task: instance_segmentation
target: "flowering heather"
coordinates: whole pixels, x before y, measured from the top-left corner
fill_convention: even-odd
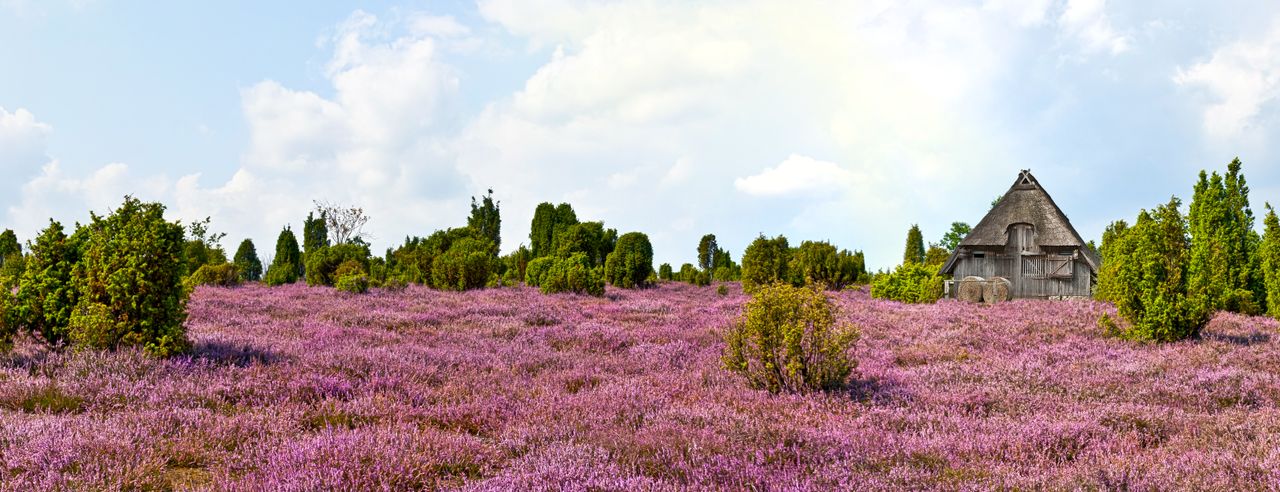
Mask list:
[[[712,289],[673,284],[642,291],[610,290],[605,298],[540,294],[530,287],[451,293],[419,288],[359,296],[299,285],[277,287],[199,288],[190,300],[189,334],[197,349],[192,356],[157,361],[137,351],[50,353],[29,342],[0,359],[0,490],[196,489],[201,490],[462,490],[903,489],[1274,489],[1280,486],[1280,341],[1274,320],[1221,314],[1205,329],[1202,340],[1146,346],[1104,337],[1095,321],[1112,308],[1097,302],[1017,301],[988,307],[944,301],[934,305],[900,305],[851,291],[835,294],[845,318],[863,331],[853,354],[860,362],[848,391],[797,396],[756,391],[720,367],[723,331],[745,300],[736,284],[725,297]]]

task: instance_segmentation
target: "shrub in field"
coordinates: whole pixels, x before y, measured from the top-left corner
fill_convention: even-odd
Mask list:
[[[434,258],[432,265],[432,286],[436,289],[462,291],[483,288],[497,269],[497,258],[492,255],[492,244],[487,240],[474,237],[465,237],[453,243],[447,251]]]
[[[0,353],[7,352],[12,346],[12,338],[17,334],[20,324],[18,317],[18,311],[16,299],[10,289],[6,288],[0,288]]]
[[[554,256],[568,257],[578,253],[584,254],[594,267],[603,265],[609,255],[614,249],[618,239],[616,229],[605,229],[602,222],[574,223],[558,230],[553,240],[555,248]]]
[[[781,281],[789,281],[789,266],[791,258],[791,251],[787,239],[780,235],[774,238],[770,239],[760,235],[748,246],[743,255],[741,277],[743,288],[748,293],[753,292],[756,287],[770,284]]]
[[[856,327],[836,323],[836,309],[823,292],[815,288],[796,287],[783,283],[758,286],[744,308],[744,313],[728,330],[725,335],[726,347],[723,359],[726,368],[746,377],[751,386],[773,392],[803,393],[841,388],[857,365],[847,354],[859,335]]]
[[[1129,339],[1157,341],[1175,341],[1195,336],[1207,321],[1211,312],[1205,298],[1189,293],[1188,272],[1190,241],[1187,224],[1178,209],[1180,202],[1176,197],[1151,211],[1143,210],[1132,227],[1109,226],[1102,248],[1106,255],[1099,276],[1095,297],[1114,303],[1120,316],[1130,323],[1120,334]]]
[[[532,252],[528,247],[521,245],[517,250],[502,258],[502,262],[505,264],[504,279],[508,279],[516,282],[520,282],[524,280],[528,263],[533,259]]]
[[[303,259],[308,254],[330,246],[328,235],[329,233],[326,223],[325,213],[321,209],[321,217],[316,217],[314,211],[309,213],[303,224]]]
[[[189,290],[193,290],[197,286],[203,285],[223,287],[232,287],[241,284],[241,274],[238,267],[232,263],[226,263],[219,265],[204,265],[199,268],[193,273],[184,279],[184,286]]]
[[[839,290],[855,282],[864,271],[864,260],[861,252],[852,253],[847,250],[838,250],[835,246],[825,242],[805,241],[793,253],[788,269],[794,276],[808,284],[818,285],[826,289]]]
[[[335,284],[335,289],[357,294],[362,294],[368,292],[370,285],[370,280],[364,265],[354,259],[348,259],[338,266],[333,275],[336,279]]]
[[[892,272],[876,275],[871,283],[871,293],[872,297],[907,303],[931,303],[940,299],[943,293],[943,278],[937,274],[937,268],[919,263],[907,263],[900,266]]]
[[[247,281],[257,281],[261,280],[262,274],[262,264],[256,252],[256,249],[251,239],[245,239],[239,246],[234,257],[234,262],[238,269],[242,280]]]
[[[316,286],[320,285],[333,286],[338,279],[335,274],[340,265],[348,261],[355,261],[360,265],[363,272],[367,272],[370,260],[370,252],[366,246],[354,244],[338,244],[333,246],[321,248],[307,255],[306,280],[308,285]]]
[[[653,250],[647,235],[637,232],[630,232],[619,237],[615,249],[609,255],[605,263],[605,276],[611,285],[624,288],[634,288],[643,286],[653,271]]]
[[[14,310],[11,321],[44,338],[47,342],[57,345],[65,340],[72,312],[79,298],[78,292],[72,284],[72,277],[75,266],[80,261],[80,244],[84,234],[80,234],[70,237],[66,236],[60,223],[51,220],[50,225],[37,236],[25,261],[25,267],[18,283],[18,292],[12,301]]]
[[[728,292],[727,286],[723,284],[719,284],[716,289],[717,295],[723,296],[727,296]]]
[[[220,241],[225,237],[226,233],[215,233],[210,231],[211,217],[206,217],[205,219],[192,222],[187,229],[190,239],[186,240],[184,247],[188,273],[194,272],[203,265],[219,265],[227,262],[226,254],[220,245]]]
[[[24,259],[21,245],[19,244],[15,233],[11,230],[5,230],[0,235],[0,288],[15,286],[24,266]]]
[[[530,238],[531,255],[535,258],[550,256],[556,253],[555,237],[559,232],[568,227],[578,223],[576,215],[571,206],[566,203],[555,206],[550,203],[545,202],[537,205],[531,225]]]
[[[659,280],[669,281],[674,279],[674,273],[672,268],[669,263],[664,263],[659,266],[657,276]]]
[[[492,195],[493,190],[489,189],[487,195],[483,196],[480,203],[472,196],[471,213],[466,224],[478,237],[487,241],[491,246],[490,255],[496,257],[500,250],[500,228],[501,224],[500,211],[500,203],[494,200]]]
[[[14,231],[10,229],[0,232],[0,262],[5,261],[2,259],[12,254],[22,254],[22,249],[20,244]]]
[[[542,283],[552,266],[557,260],[553,257],[542,257],[535,258],[529,262],[526,268],[526,275],[524,281],[526,285],[537,287],[542,285]]]
[[[266,284],[272,286],[294,283],[300,278],[303,269],[301,253],[299,249],[297,240],[293,232],[286,226],[279,235],[276,244],[274,258],[263,279]]]
[[[552,262],[540,284],[540,288],[543,293],[571,292],[596,296],[603,296],[605,283],[602,268],[592,266],[590,261],[585,254],[578,253],[566,258],[557,258]]]
[[[85,227],[83,255],[74,270],[73,283],[79,297],[70,319],[69,338],[75,346],[95,348],[141,347],[151,355],[166,356],[186,351],[190,345],[185,333],[187,291],[182,286],[185,269],[183,227],[163,219],[164,207],[157,203],[144,203],[132,197],[127,197],[122,205],[106,217],[92,216],[92,222]]]

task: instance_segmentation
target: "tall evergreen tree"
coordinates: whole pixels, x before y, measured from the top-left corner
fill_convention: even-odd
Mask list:
[[[716,264],[716,255],[719,251],[715,234],[706,234],[701,238],[697,248],[698,264],[699,268],[710,271]]]
[[[922,234],[918,225],[912,225],[907,236],[903,264],[919,264],[924,262],[926,252]]]
[[[256,248],[251,239],[245,239],[239,246],[234,256],[234,262],[239,272],[242,279],[246,281],[257,281],[261,279],[263,267],[261,262],[256,252]]]
[[[328,237],[329,233],[326,223],[326,218],[323,212],[320,217],[315,217],[314,212],[310,212],[304,222],[303,255],[310,254],[330,245]]]
[[[1280,220],[1271,205],[1266,205],[1267,212],[1264,218],[1264,232],[1262,236],[1258,255],[1261,274],[1265,289],[1267,314],[1276,318],[1280,318]]]
[[[1264,298],[1260,277],[1254,273],[1256,251],[1260,240],[1253,229],[1254,219],[1248,203],[1248,190],[1237,159],[1229,163],[1227,175],[1201,173],[1194,189],[1188,220],[1191,238],[1188,281],[1191,294],[1203,298],[1210,310],[1227,310],[1246,313],[1259,311]]]
[[[18,254],[22,254],[22,249],[20,244],[17,239],[16,234],[11,229],[7,229],[0,234],[0,264],[2,264],[9,255]]]
[[[478,204],[472,196],[471,211],[467,225],[479,236],[490,241],[493,249],[492,255],[496,257],[500,249],[500,229],[501,225],[500,210],[500,203],[495,201],[492,196],[493,190],[491,188]]]

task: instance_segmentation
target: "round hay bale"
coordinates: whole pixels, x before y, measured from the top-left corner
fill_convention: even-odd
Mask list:
[[[1006,301],[1010,299],[1011,283],[1007,278],[1001,277],[992,277],[983,284],[983,298],[985,302],[993,304]]]
[[[963,301],[977,303],[983,301],[983,286],[985,281],[982,277],[972,276],[968,276],[958,282],[956,288],[956,298]]]

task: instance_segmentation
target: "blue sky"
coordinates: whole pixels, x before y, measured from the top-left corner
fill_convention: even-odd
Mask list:
[[[1024,167],[1033,171],[1086,238],[1097,238],[1106,224],[1178,195],[1186,199],[1199,169],[1221,169],[1236,155],[1244,161],[1255,208],[1280,200],[1280,166],[1276,166],[1277,98],[1280,94],[1280,4],[1259,1],[1118,3],[1095,0],[792,2],[583,2],[571,0],[309,3],[305,9],[283,2],[151,3],[105,0],[0,2],[0,225],[28,239],[52,217],[67,223],[86,220],[88,210],[107,211],[126,193],[164,202],[175,220],[211,216],[230,250],[245,236],[267,252],[282,225],[298,227],[314,199],[363,206],[373,218],[367,229],[379,249],[435,229],[463,224],[470,197],[492,187],[504,206],[503,250],[525,243],[533,208],[540,201],[571,202],[583,218],[650,234],[658,262],[688,263],[701,234],[712,232],[736,255],[759,233],[825,241],[866,252],[873,268],[898,262],[906,229],[915,222],[935,241],[952,221],[975,223]]]

